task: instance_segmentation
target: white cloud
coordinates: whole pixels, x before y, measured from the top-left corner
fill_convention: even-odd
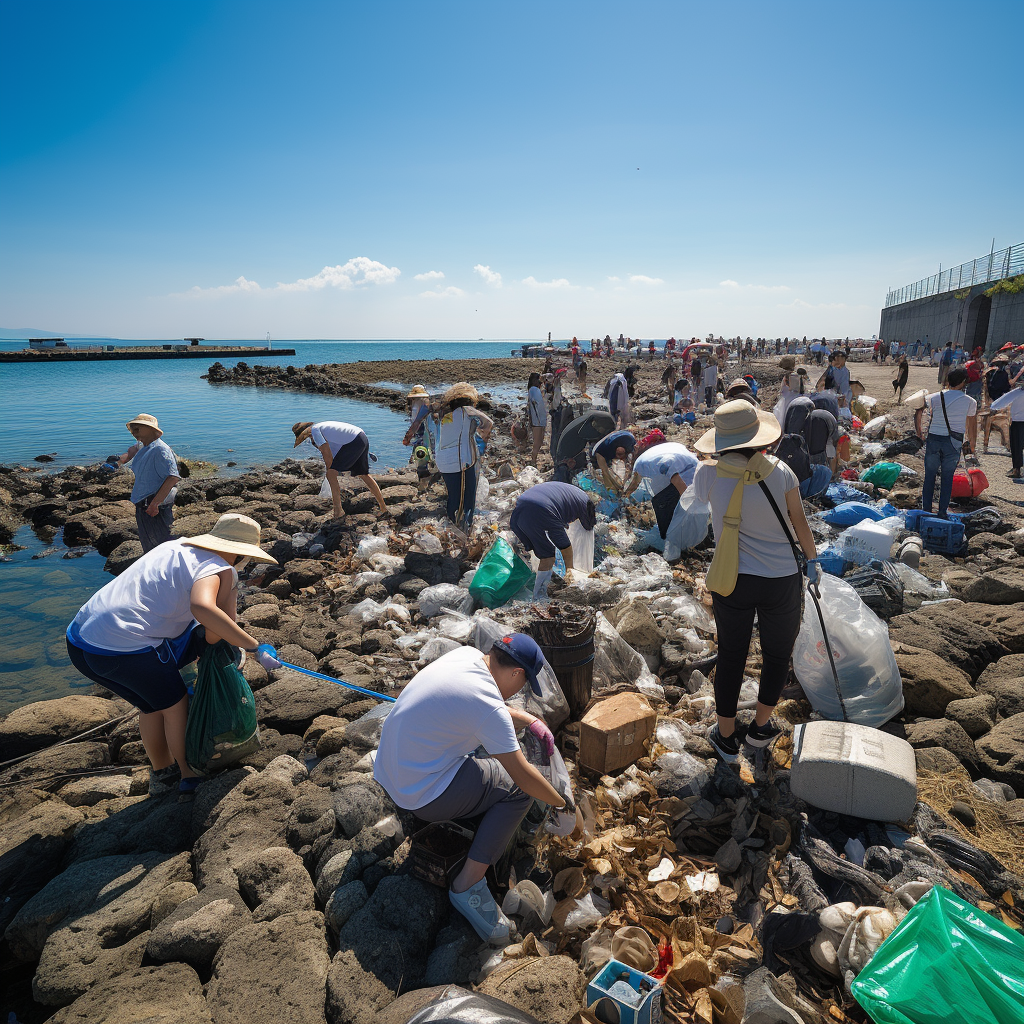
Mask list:
[[[421,281],[431,281],[444,279],[445,275],[443,272],[434,270],[423,273],[414,275],[414,280]]]
[[[425,291],[420,293],[420,297],[433,298],[460,298],[466,293],[460,288],[453,286]]]
[[[569,289],[574,288],[567,279],[557,279],[547,282],[537,281],[532,275],[522,280],[523,284],[531,288],[552,289]]]
[[[324,267],[320,272],[312,277],[289,283],[278,283],[276,289],[283,291],[307,291],[320,290],[328,286],[348,291],[360,284],[393,284],[402,272],[396,267],[390,267],[366,257],[356,257],[341,265]]]
[[[659,285],[664,284],[664,280],[660,278],[645,276],[647,275],[630,275],[628,280],[632,283],[646,285]]]
[[[720,281],[718,287],[733,290],[742,290],[764,292],[785,292],[791,289],[787,286],[773,286],[754,284],[750,284],[742,285],[737,281],[730,279]]]
[[[476,264],[473,269],[486,283],[500,288],[502,284],[502,277],[500,273],[492,270],[488,265]]]
[[[262,288],[257,282],[248,280],[244,276],[240,276],[230,285],[218,286],[205,289],[195,286],[186,294],[203,295],[226,294],[244,292],[259,292]]]

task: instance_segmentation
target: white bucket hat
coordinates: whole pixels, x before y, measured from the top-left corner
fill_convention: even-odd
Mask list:
[[[182,539],[185,543],[220,553],[236,554],[249,557],[258,562],[278,564],[276,559],[266,553],[259,547],[260,527],[256,521],[238,513],[225,513],[207,534]]]
[[[143,413],[126,422],[126,426],[130,430],[132,426],[146,426],[151,428],[157,433],[158,437],[163,435],[163,431],[159,428],[157,418],[148,414]]]
[[[909,408],[915,410],[924,408],[929,394],[927,389],[920,389],[906,399],[904,404]]]

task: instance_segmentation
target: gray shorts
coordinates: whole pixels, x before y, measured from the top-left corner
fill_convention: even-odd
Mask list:
[[[157,516],[152,517],[147,514],[146,509],[153,498],[149,497],[136,504],[136,518],[140,542],[144,554],[164,542],[171,539],[171,530],[173,522],[173,505],[169,503],[160,506]]]

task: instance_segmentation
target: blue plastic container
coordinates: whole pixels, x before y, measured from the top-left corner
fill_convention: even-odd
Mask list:
[[[906,525],[907,529],[920,535],[924,549],[933,553],[958,555],[964,545],[965,537],[965,528],[961,519],[953,514],[947,520],[919,509],[906,512]]]
[[[587,1007],[606,1001],[614,1005],[598,1011],[598,1018],[604,1020],[617,1020],[622,1024],[659,1024],[662,1020],[662,987],[660,981],[612,958],[587,986],[586,1003]],[[628,975],[628,985],[638,991],[641,981],[652,985],[638,1007],[630,1006],[608,992],[622,975]]]
[[[838,553],[831,549],[827,549],[816,556],[821,570],[837,577],[842,577],[846,571],[847,563]]]

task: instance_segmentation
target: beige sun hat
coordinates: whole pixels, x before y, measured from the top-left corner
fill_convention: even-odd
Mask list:
[[[906,407],[915,410],[924,408],[929,393],[927,389],[920,389],[906,399],[904,403]]]
[[[459,382],[450,387],[444,396],[444,403],[449,404],[456,399],[469,399],[471,403],[475,404],[479,397],[477,389],[467,382]]]
[[[302,443],[310,437],[313,425],[312,421],[294,423],[291,429],[295,438],[293,448]]]
[[[747,401],[739,399],[722,404],[714,413],[714,427],[703,434],[694,445],[695,449],[704,454],[711,454],[735,449],[767,447],[781,437],[782,429],[774,415],[759,411]]]
[[[157,433],[158,437],[163,435],[163,431],[159,428],[157,418],[149,414],[141,413],[126,423],[126,427],[130,430],[132,426],[146,426],[151,428]]]
[[[206,534],[182,539],[187,544],[221,553],[236,554],[246,556],[263,563],[278,564],[276,559],[266,553],[259,547],[260,527],[256,521],[244,515],[229,512],[222,515],[213,528]]]
[[[407,395],[407,399],[415,399],[419,398],[424,399],[429,399],[429,396],[425,388],[421,385],[415,385]]]
[[[786,371],[792,371],[796,369],[797,364],[795,355],[789,354],[781,357],[778,362],[778,367]]]

